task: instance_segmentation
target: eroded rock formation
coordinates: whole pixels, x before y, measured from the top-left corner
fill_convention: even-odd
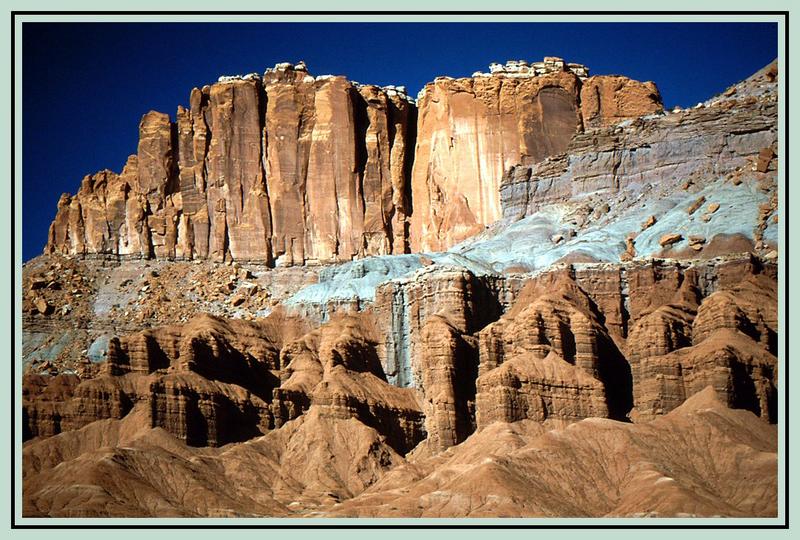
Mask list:
[[[407,246],[408,184],[416,110],[412,100],[396,88],[359,85],[337,76],[310,77],[304,65],[279,64],[262,76],[223,77],[218,83],[191,91],[190,108],[179,107],[174,124],[165,113],[147,112],[140,125],[138,153],[130,158],[122,174],[105,171],[86,177],[74,198],[65,194],[60,200],[46,252],[74,255],[104,254],[120,256],[251,261],[283,265],[343,261],[358,257],[406,252]]]
[[[419,123],[414,165],[411,179],[414,208],[411,224],[411,246],[413,251],[441,251],[479,232],[502,216],[500,188],[504,173],[517,164],[530,165],[566,151],[574,135],[582,130],[584,125],[606,125],[662,110],[659,94],[653,83],[642,83],[622,77],[597,76],[581,81],[587,70],[583,66],[569,65],[558,59],[549,57],[541,67],[526,68],[514,64],[487,74],[476,73],[474,77],[457,79],[442,77],[424,87],[418,100]]]
[[[424,437],[423,417],[414,390],[396,387],[388,383],[378,357],[376,334],[371,317],[346,316],[336,318],[320,328],[287,345],[281,352],[281,386],[273,393],[273,409],[276,415],[276,424],[280,425],[301,415],[311,406],[318,406],[322,414],[341,419],[355,418],[385,434],[391,445],[402,453],[409,451]]]
[[[677,110],[664,115],[646,115],[621,125],[605,124],[629,106],[643,112],[646,107],[635,103],[652,103],[653,86],[632,84],[621,79],[585,80],[581,92],[585,130],[573,136],[563,154],[531,164],[508,168],[500,186],[502,217],[511,222],[531,218],[558,203],[572,207],[561,229],[574,236],[589,233],[595,238],[607,235],[614,246],[604,249],[632,257],[646,254],[690,258],[761,249],[777,237],[765,238],[765,218],[775,212],[774,174],[759,172],[759,160],[772,158],[777,142],[777,87],[767,68],[731,88],[725,93],[687,110]],[[617,98],[604,100],[602,92],[620,92]],[[596,261],[602,250],[592,247],[587,250]],[[725,213],[719,213],[721,200],[727,202]],[[629,247],[624,241],[627,236],[631,237]]]
[[[75,255],[99,254],[141,258],[236,260],[285,265],[346,261],[357,257],[444,249],[475,233],[501,216],[499,189],[503,175],[512,165],[536,163],[547,156],[564,153],[574,134],[587,125],[604,125],[662,110],[656,86],[610,75],[587,78],[588,68],[552,57],[530,66],[514,62],[465,79],[440,78],[425,87],[418,105],[400,87],[361,85],[339,76],[311,77],[304,64],[278,64],[261,76],[221,77],[218,83],[191,90],[189,108],[179,107],[173,123],[167,114],[151,111],[140,122],[138,150],[119,175],[105,170],[85,178],[76,196],[62,195],[45,252]]]
[[[693,110],[663,114],[655,86],[614,76],[590,77],[586,67],[549,57],[540,63],[510,62],[464,79],[437,78],[419,98],[419,138],[414,136],[417,108],[401,88],[358,85],[340,77],[310,77],[303,65],[280,64],[263,75],[227,78],[193,93],[173,124],[165,114],[149,113],[141,120],[139,149],[119,175],[106,170],[86,178],[76,196],[62,196],[45,255],[26,264],[23,274],[23,500],[25,516],[526,516],[683,515],[770,516],[777,512],[778,326],[776,83],[770,67]],[[467,242],[446,252],[411,254],[408,250],[441,250],[468,236]]]
[[[385,434],[391,445],[404,454],[425,437],[422,414],[414,390],[388,385],[378,355],[374,326],[369,317],[339,317],[312,332],[305,321],[278,313],[256,323],[221,319],[201,314],[185,325],[163,327],[109,340],[108,359],[96,376],[79,382],[78,377],[63,375],[48,381],[35,374],[25,379],[25,437],[48,436],[78,428],[103,418],[122,419],[138,404],[146,404],[152,427],[160,427],[192,446],[216,446],[248,438],[280,426],[304,414],[314,405],[322,416],[334,418],[355,418]]]
[[[513,308],[497,322],[490,325],[480,333],[480,376],[478,380],[477,421],[480,427],[497,420],[512,421],[528,418],[542,420],[550,418],[578,419],[588,417],[609,417],[624,418],[630,408],[625,397],[626,389],[630,388],[630,374],[625,372],[625,361],[600,321],[598,311],[593,309],[591,300],[570,276],[557,273],[550,282],[533,281],[523,289]]]
[[[434,315],[429,318],[422,329],[421,344],[422,353],[417,358],[418,369],[422,374],[419,389],[424,398],[424,407],[428,445],[439,451],[463,442],[475,429],[475,383],[478,365],[477,344],[475,339],[465,336],[442,315]]]
[[[122,418],[138,403],[146,404],[153,427],[161,427],[192,446],[218,445],[248,438],[273,426],[274,418],[271,409],[272,391],[280,382],[279,354],[284,340],[308,328],[303,321],[277,314],[261,322],[228,321],[201,314],[185,325],[163,327],[109,340],[107,358],[96,376],[78,382],[77,378],[57,378],[47,384],[44,395],[59,392],[59,405],[32,399],[26,402],[27,431],[32,437],[74,429],[103,418]],[[43,382],[35,376],[24,381],[24,387],[35,388]]]
[[[749,409],[767,421],[774,422],[777,417],[777,350],[776,281],[758,265],[750,263],[731,270],[742,281],[725,280],[719,289],[699,301],[697,275],[687,274],[672,299],[641,317],[631,330],[628,348],[634,379],[635,414],[644,420],[667,412],[678,406],[689,396],[707,386],[713,386],[721,399],[732,407]]]

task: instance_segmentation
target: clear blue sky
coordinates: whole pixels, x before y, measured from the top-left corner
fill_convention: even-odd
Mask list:
[[[623,74],[635,79],[656,81],[666,106],[692,106],[755,72],[777,57],[777,25],[746,23],[571,23],[446,23],[281,23],[63,24],[25,23],[23,31],[23,261],[42,253],[60,193],[77,191],[83,176],[105,168],[120,171],[128,155],[136,152],[139,119],[150,109],[169,113],[173,119],[178,104],[188,105],[190,88],[214,82],[219,75],[260,72],[280,61],[306,61],[312,74],[342,74],[362,83],[406,85],[412,95],[437,75],[465,76],[488,67],[489,62],[516,59],[538,60],[549,55],[588,65],[592,74]]]

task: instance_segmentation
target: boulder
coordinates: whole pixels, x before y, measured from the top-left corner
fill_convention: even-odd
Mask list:
[[[47,300],[42,297],[37,297],[34,301],[35,307],[39,314],[45,315],[50,315],[53,311],[53,307]]]
[[[659,240],[659,244],[663,247],[667,247],[682,241],[684,237],[680,234],[674,233],[669,233],[671,234],[666,234],[662,236]]]

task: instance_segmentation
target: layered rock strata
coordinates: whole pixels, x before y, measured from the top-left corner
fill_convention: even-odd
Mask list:
[[[312,406],[317,406],[323,415],[342,419],[355,418],[385,435],[391,446],[404,455],[425,437],[423,416],[414,391],[388,384],[378,356],[378,345],[374,323],[369,316],[357,315],[353,316],[338,316],[318,329],[288,344],[281,352],[281,384],[273,393],[273,407],[277,427],[302,415]]]
[[[430,451],[440,451],[464,441],[475,431],[497,421],[512,422],[523,420],[571,422],[592,416],[643,421],[668,412],[709,384],[732,407],[749,409],[770,423],[777,420],[777,266],[754,257],[691,263],[634,262],[623,265],[566,265],[533,277],[477,276],[466,270],[432,264],[404,280],[394,280],[378,287],[374,302],[329,313],[325,324],[279,311],[255,322],[199,316],[185,325],[166,326],[108,339],[106,356],[97,369],[54,377],[26,375],[23,418],[25,438],[48,437],[103,419],[122,419],[139,406],[148,411],[148,421],[192,445],[221,445],[266,433],[301,418],[313,409],[326,418],[355,419],[380,433],[394,450],[404,455],[424,439]]]
[[[747,412],[728,408],[707,388],[667,415],[647,424],[632,424],[599,419],[589,419],[550,430],[536,422],[494,423],[451,450],[434,456],[398,456],[375,431],[351,419],[347,421],[322,417],[314,408],[293,423],[246,443],[217,448],[190,448],[157,429],[148,429],[135,412],[123,420],[103,420],[77,431],[28,443],[22,451],[24,487],[22,497],[23,514],[28,517],[171,516],[260,517],[498,517],[609,516],[644,517],[690,516],[776,517],[778,501],[778,431]]]
[[[623,357],[601,322],[601,315],[589,297],[569,274],[557,272],[544,279],[530,282],[521,292],[513,308],[500,319],[480,332],[480,376],[477,380],[477,424],[482,427],[496,420],[513,421],[528,418],[543,421],[550,418],[577,419],[594,416],[624,418],[630,409],[629,395],[631,383],[630,371]]]
[[[655,309],[647,309],[632,327],[628,344],[628,356],[634,376],[634,398],[636,413],[640,419],[648,419],[676,408],[689,396],[707,386],[713,386],[721,400],[732,407],[749,409],[765,420],[775,422],[777,418],[777,293],[775,280],[756,262],[733,270],[741,276],[738,280],[725,279],[715,291],[704,298],[698,292],[698,277],[694,272],[686,274],[672,298]]]
[[[475,382],[478,366],[477,344],[475,339],[462,333],[442,315],[432,315],[426,322],[420,337],[423,353],[416,358],[417,370],[423,374],[418,388],[423,398],[423,410],[425,414],[428,447],[437,450],[443,450],[466,440],[475,431]]]
[[[582,110],[586,130],[572,137],[561,153],[535,163],[509,168],[499,186],[503,218],[519,219],[533,214],[549,205],[570,201],[575,202],[601,197],[608,203],[619,199],[623,206],[632,205],[655,186],[662,194],[681,189],[694,192],[718,179],[740,174],[745,165],[754,165],[762,151],[774,148],[777,143],[777,88],[774,78],[769,81],[760,73],[729,90],[728,95],[716,98],[687,110],[677,110],[669,114],[638,118],[621,126],[614,124],[613,119],[639,117],[644,111],[639,102],[652,103],[649,93],[657,90],[621,79],[591,77],[582,86]],[[630,101],[615,101],[604,97],[612,89],[624,93]],[[629,107],[640,114],[622,113]]]
[[[472,334],[499,316],[503,308],[498,300],[505,285],[487,276],[477,276],[468,270],[450,267],[439,268],[435,265],[421,270],[406,279],[391,281],[378,287],[373,308],[383,330],[385,347],[381,352],[382,363],[390,381],[399,386],[412,386],[421,384],[423,373],[416,361],[427,354],[423,334],[429,319],[437,315],[445,318],[448,324],[459,334]]]
[[[176,121],[152,112],[141,120],[139,151],[118,175],[107,170],[87,178],[77,196],[61,198],[47,254],[24,268],[23,474],[25,515],[628,515],[642,512],[767,515],[774,513],[775,423],[778,419],[778,283],[777,250],[776,70],[768,68],[693,110],[662,114],[656,87],[618,77],[590,77],[585,67],[550,58],[541,63],[512,62],[466,79],[438,79],[420,97],[420,130],[430,145],[414,137],[415,108],[402,89],[362,86],[339,77],[311,78],[302,65],[280,65],[261,76],[232,77],[192,93],[189,109],[180,109]],[[448,252],[357,258],[417,249],[440,249],[478,231],[476,239]],[[506,175],[492,199],[474,188],[493,184],[497,170]],[[209,261],[109,261],[104,255]],[[499,256],[497,248],[531,257],[530,267]],[[586,245],[620,244],[609,259]],[[728,235],[732,215],[754,229]],[[576,462],[598,471],[590,488]],[[469,147],[478,155],[472,170],[462,162]],[[470,170],[476,186],[457,176],[458,170]],[[412,175],[409,166],[414,142],[418,149]],[[320,268],[300,264],[350,261]],[[506,155],[524,165],[506,168]]]
[[[303,321],[277,314],[264,321],[253,323],[199,315],[185,325],[160,327],[109,340],[107,359],[94,377],[60,376],[48,382],[42,395],[49,395],[58,390],[60,398],[57,405],[36,399],[24,400],[25,431],[32,437],[76,429],[100,419],[125,417],[137,404],[146,404],[152,427],[161,427],[187,443],[195,446],[218,445],[249,438],[274,426],[274,415],[270,408],[273,389],[280,384],[279,354],[284,340],[308,328]],[[43,384],[39,379],[25,378],[24,388]]]
[[[475,517],[635,516],[639,517],[721,515],[774,515],[777,496],[777,430],[745,411],[728,409],[709,387],[664,417],[641,425],[590,418],[551,430],[537,422],[494,423],[448,452],[399,466],[365,493],[333,507],[326,515],[339,516],[442,517],[456,515]]]
[[[298,418],[315,405],[321,416],[342,419],[355,418],[384,434],[391,445],[404,454],[425,438],[423,416],[413,390],[388,385],[377,354],[374,326],[369,317],[340,317],[313,331],[304,320],[276,313],[256,323],[216,318],[202,314],[185,325],[163,327],[109,340],[107,359],[96,376],[82,379],[74,375],[61,375],[51,379],[32,374],[24,379],[23,420],[25,438],[45,437],[77,429],[100,419],[122,419],[139,404],[147,410],[150,426],[162,428],[191,446],[215,446],[250,438]]]

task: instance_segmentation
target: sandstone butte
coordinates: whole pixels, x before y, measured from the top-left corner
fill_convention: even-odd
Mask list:
[[[513,165],[535,163],[550,155],[564,153],[573,135],[588,126],[601,126],[663,110],[656,85],[616,76],[588,76],[587,68],[548,57],[536,68],[512,64],[464,79],[439,78],[425,87],[416,103],[402,89],[357,84],[338,76],[311,77],[304,64],[279,64],[262,76],[224,77],[215,84],[191,91],[189,109],[179,106],[174,123],[166,114],[150,111],[140,122],[138,149],[119,174],[106,170],[85,177],[76,196],[62,195],[45,252],[74,255],[107,254],[140,258],[235,260],[285,265],[347,261],[358,257],[445,249],[483,229],[501,216],[499,188],[504,172]]]
[[[547,517],[688,516],[775,517],[778,512],[778,360],[777,63],[689,110],[662,111],[656,87],[616,76],[589,77],[586,67],[550,58],[538,63],[510,62],[464,79],[438,78],[414,102],[402,88],[363,86],[338,77],[310,77],[303,65],[280,64],[263,75],[228,78],[192,92],[189,109],[179,108],[175,124],[161,113],[148,113],[141,122],[139,149],[120,174],[105,171],[85,178],[78,195],[61,197],[46,252],[23,268],[22,506],[26,517]]]

